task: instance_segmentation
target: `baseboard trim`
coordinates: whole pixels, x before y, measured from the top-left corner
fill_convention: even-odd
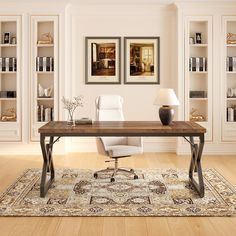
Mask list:
[[[184,142],[177,143],[175,139],[167,139],[169,138],[161,139],[157,139],[149,138],[144,140],[144,152],[173,152],[179,155],[190,155],[190,147],[188,143]],[[54,145],[54,154],[61,155],[72,152],[97,152],[96,146],[94,138],[72,140],[71,138],[66,139],[62,139]],[[15,143],[12,142],[8,143],[0,143],[0,155],[41,155],[41,150],[39,142],[23,143]],[[236,145],[233,143],[210,143],[206,142],[203,151],[203,155],[236,155]]]

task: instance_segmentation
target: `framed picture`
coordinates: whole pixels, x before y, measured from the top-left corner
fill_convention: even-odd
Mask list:
[[[120,62],[121,52],[120,47],[121,37],[86,37],[86,46],[85,71],[86,75],[85,82],[87,84],[121,84],[120,75]]]
[[[201,44],[202,42],[202,37],[201,33],[196,33],[196,44]]]
[[[160,37],[125,37],[124,39],[125,73],[124,77],[125,79],[125,84],[160,84],[160,59],[159,61],[160,53]]]
[[[4,35],[4,41],[3,39],[4,43],[5,44],[10,44],[11,41],[10,36],[10,32],[5,32]]]

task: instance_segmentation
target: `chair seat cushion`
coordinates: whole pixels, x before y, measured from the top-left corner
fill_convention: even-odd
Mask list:
[[[136,154],[138,154],[142,153],[142,148],[137,146],[123,145],[116,145],[114,146],[108,146],[107,149],[108,152],[110,157],[112,158],[128,156]]]

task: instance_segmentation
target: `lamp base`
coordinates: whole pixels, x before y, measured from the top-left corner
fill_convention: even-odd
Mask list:
[[[159,116],[161,121],[163,125],[167,125],[171,124],[172,121],[174,116],[174,109],[169,106],[163,106],[159,108]]]

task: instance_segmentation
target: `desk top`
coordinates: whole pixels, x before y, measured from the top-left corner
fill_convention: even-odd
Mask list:
[[[174,121],[171,125],[165,126],[162,125],[161,122],[155,121],[96,121],[89,125],[84,125],[68,126],[66,121],[51,121],[39,128],[39,133],[46,136],[109,136],[192,136],[199,136],[206,133],[206,129],[198,124],[194,122],[186,121]]]

